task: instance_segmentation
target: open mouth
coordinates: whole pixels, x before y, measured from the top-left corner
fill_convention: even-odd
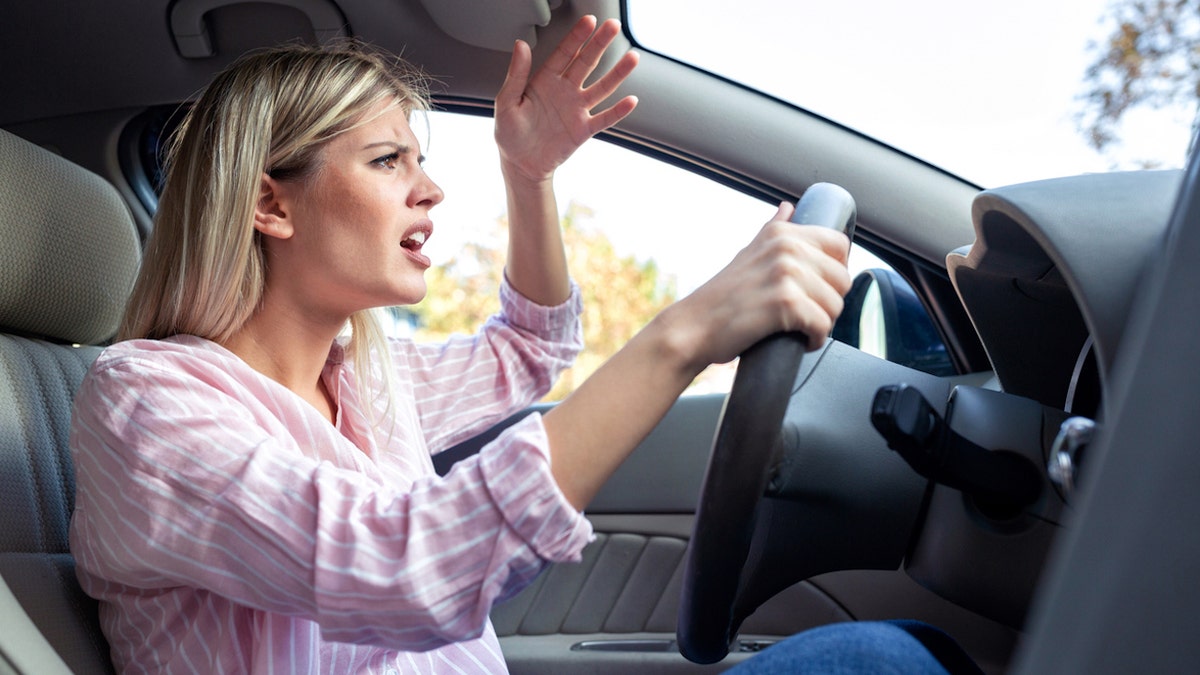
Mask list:
[[[414,251],[419,251],[426,241],[428,237],[428,233],[423,231],[417,231],[407,237],[401,242],[401,246],[406,249]]]

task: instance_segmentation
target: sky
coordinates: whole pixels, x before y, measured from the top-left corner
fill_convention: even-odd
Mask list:
[[[803,0],[632,0],[629,22],[636,38],[691,61],[713,60],[708,66],[890,143],[986,187],[1112,168],[1114,158],[1101,156],[1087,145],[1074,120],[1085,70],[1092,57],[1088,47],[1108,34],[1109,0],[908,0],[845,0],[838,2]],[[1180,115],[1148,114],[1127,130],[1127,143],[1115,153],[1125,164],[1145,158],[1180,165],[1187,145],[1192,110]],[[749,31],[714,32],[757,15],[772,17]],[[710,59],[709,44],[721,43],[719,59]]]
[[[1110,0],[957,0],[822,0],[632,0],[629,29],[647,47],[700,62],[716,53],[710,45],[721,43],[720,60],[706,65],[873,136],[986,187],[1073,174],[1102,171],[1147,160],[1181,167],[1193,111],[1145,114],[1124,129],[1126,142],[1108,157],[1090,149],[1074,121],[1090,44],[1104,38],[1108,27],[1101,21]],[[715,188],[707,181],[678,172],[664,176],[652,160],[640,160],[603,142],[590,142],[556,174],[560,209],[574,198],[595,210],[595,222],[609,233],[618,251],[656,260],[685,294],[717,272],[773,213],[773,206]],[[437,230],[428,250],[438,263],[450,257],[464,239],[478,239],[504,211],[504,195],[492,146],[490,119],[456,120],[433,115],[428,132],[427,169],[448,195],[433,214]],[[714,34],[756,16],[770,17],[760,25]],[[874,264],[870,257],[856,254],[852,269]]]

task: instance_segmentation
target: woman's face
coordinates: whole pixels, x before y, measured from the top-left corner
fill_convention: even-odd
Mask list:
[[[421,250],[434,229],[428,211],[444,198],[440,188],[429,179],[421,165],[423,156],[403,110],[387,101],[368,113],[370,121],[336,137],[321,150],[316,171],[303,180],[277,182],[281,207],[291,225],[291,237],[265,239],[268,247],[268,285],[288,291],[295,300],[313,311],[345,316],[364,308],[418,303],[426,293],[424,273],[431,263]]]

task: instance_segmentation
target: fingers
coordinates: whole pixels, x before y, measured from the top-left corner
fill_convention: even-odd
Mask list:
[[[814,225],[791,225],[795,228],[799,228],[804,235],[810,239],[814,246],[818,247],[823,253],[832,258],[843,267],[847,263],[850,244],[845,234],[829,227]]]
[[[781,260],[788,264],[796,264],[828,283],[837,294],[842,295],[849,291],[850,282],[846,264],[849,246],[846,235],[822,226],[804,225],[773,221],[763,229],[767,240],[764,255],[770,260]]]
[[[800,228],[817,243],[824,252],[830,255],[843,264],[847,262],[850,243],[845,235],[837,230],[825,226],[797,224],[789,222],[795,211],[795,206],[790,202],[785,201],[780,203],[776,213],[768,222],[768,224],[775,222],[784,223]]]
[[[630,114],[636,107],[638,100],[636,96],[627,96],[611,107],[592,116],[590,122],[589,135],[593,136],[601,131],[613,126]]]
[[[543,68],[548,72],[560,75],[565,75],[569,67],[589,38],[595,30],[596,17],[588,15],[581,18],[545,61]]]
[[[640,59],[636,52],[627,52],[613,67],[595,82],[585,89],[586,105],[590,108],[612,95],[624,82],[636,67]]]
[[[606,20],[596,28],[595,17],[589,15],[580,19],[546,61],[543,67],[546,72],[559,76],[581,88],[584,82],[596,69],[606,51],[620,33],[620,23],[614,19]],[[589,108],[611,95],[636,67],[638,59],[635,53],[629,52],[622,56],[616,65],[586,89]]]
[[[584,90],[584,106],[590,109],[611,96],[621,85],[637,66],[639,56],[633,52],[628,52],[619,60],[617,64],[600,78],[591,86]],[[589,122],[589,134],[594,135],[615,125],[631,113],[639,102],[635,96],[626,96],[608,109],[593,114]]]
[[[612,43],[620,31],[620,23],[614,19],[609,19],[604,22],[590,34],[590,38],[581,47],[577,48],[577,52],[564,69],[552,72],[561,72],[564,77],[570,81],[582,84],[598,65],[604,53]],[[594,17],[586,17],[594,22]],[[572,38],[576,31],[572,30]],[[577,28],[583,23],[582,19]]]
[[[808,345],[809,352],[818,348],[823,344],[825,338],[832,332],[834,324],[844,308],[844,294],[835,287],[829,277],[821,276],[805,285],[802,293],[796,296],[788,310],[791,314],[791,321],[799,321],[791,329],[809,336]]]
[[[724,362],[731,359],[762,338],[780,332],[797,332],[808,336],[807,347],[810,352],[821,347],[844,307],[844,295],[850,290],[851,280],[845,265],[848,243],[845,235],[827,228],[787,222],[795,210],[791,203],[783,203],[755,237],[721,272],[677,304],[699,334],[697,360],[706,363]]]
[[[532,54],[529,45],[521,40],[516,40],[513,52],[505,79],[496,97],[497,107],[513,107],[519,104],[528,83],[532,62]]]
[[[777,208],[777,213],[770,219],[773,221],[777,220],[786,222],[790,220],[795,210],[795,206],[790,202],[782,200]]]
[[[774,330],[801,332],[809,336],[809,349],[817,349],[831,330],[844,305],[844,296],[849,290],[851,282],[845,263],[847,246],[846,237],[838,232],[817,226],[799,226],[774,218],[763,230],[753,265],[764,271],[765,299],[776,317]],[[776,213],[790,215],[790,205],[785,205]]]

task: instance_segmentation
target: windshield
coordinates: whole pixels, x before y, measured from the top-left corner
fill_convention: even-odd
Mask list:
[[[627,0],[627,25],[639,47],[687,62],[785,100],[875,138],[984,187],[1119,168],[1182,167],[1187,149],[1194,104],[1127,115],[1121,140],[1100,151],[1090,145],[1080,123],[1087,68],[1114,27],[1109,0],[1013,0],[987,3],[946,0],[818,2],[799,0]]]

